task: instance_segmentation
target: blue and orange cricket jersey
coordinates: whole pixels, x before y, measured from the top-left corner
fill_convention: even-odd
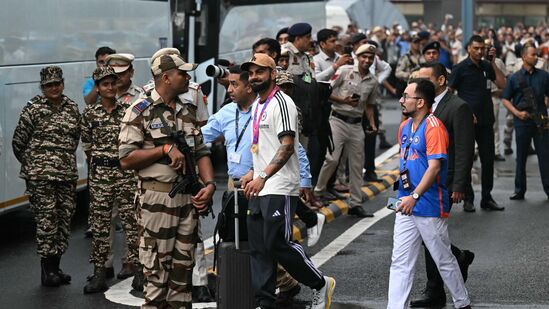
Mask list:
[[[432,114],[425,118],[416,130],[412,132],[412,118],[408,119],[401,124],[399,130],[399,143],[401,148],[400,157],[400,166],[401,172],[404,168],[404,157],[408,144],[409,146],[408,155],[405,167],[409,172],[409,177],[411,188],[404,191],[401,180],[398,193],[398,198],[410,195],[415,189],[420,182],[428,167],[428,160],[436,159],[441,160],[441,167],[440,172],[435,181],[417,202],[413,210],[413,215],[425,217],[448,217],[449,213],[449,200],[448,191],[445,185],[448,167],[447,156],[447,151],[449,140],[447,130],[441,121]]]

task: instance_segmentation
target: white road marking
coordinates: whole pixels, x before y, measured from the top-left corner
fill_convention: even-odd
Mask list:
[[[358,237],[377,222],[389,215],[395,212],[384,207],[383,208],[374,213],[374,218],[365,218],[355,224],[344,232],[338,237],[311,258],[311,259],[316,267],[319,267],[325,263]]]
[[[380,220],[395,212],[384,207],[373,214],[374,218],[365,218],[355,224],[344,232],[338,237],[311,258],[315,266],[319,267],[325,263],[353,241],[355,239]],[[133,296],[130,292],[132,290],[131,283],[134,277],[130,277],[112,286],[104,294],[109,301],[123,305],[139,307],[143,304],[143,299],[138,297]],[[376,166],[383,162],[398,152],[398,144],[394,146],[376,158],[375,162]],[[216,303],[200,303],[193,304],[193,308],[216,308]],[[204,241],[205,248],[209,249],[213,248],[213,236]]]

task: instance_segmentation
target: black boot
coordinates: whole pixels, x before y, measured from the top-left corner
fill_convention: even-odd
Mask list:
[[[57,287],[61,284],[61,280],[56,271],[55,265],[55,261],[53,257],[47,257],[41,259],[41,284],[44,286],[53,287]]]
[[[108,286],[106,282],[106,271],[104,267],[95,267],[93,276],[86,286],[85,286],[83,290],[85,295],[86,294],[103,292],[107,290],[108,290]]]
[[[134,290],[141,292],[143,292],[144,288],[144,278],[143,269],[141,265],[137,265],[136,267],[136,271],[131,285]]]
[[[53,258],[55,262],[55,267],[58,277],[59,275],[60,280],[60,284],[70,284],[71,278],[71,276],[67,274],[64,273],[60,268],[60,261],[61,257],[60,255],[58,256],[54,256]]]

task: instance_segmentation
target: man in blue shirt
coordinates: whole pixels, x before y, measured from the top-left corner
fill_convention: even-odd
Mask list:
[[[83,86],[83,92],[84,100],[86,104],[95,104],[98,100],[98,94],[97,89],[94,82],[92,78],[88,78],[85,82]],[[116,52],[115,50],[106,46],[98,48],[95,54],[96,66],[101,67],[106,64],[106,59],[108,55],[115,54]]]
[[[233,102],[225,105],[216,113],[210,117],[206,125],[201,128],[205,143],[209,143],[223,139],[227,152],[227,160],[229,180],[229,185],[232,185],[233,180],[238,180],[249,172],[253,165],[251,149],[251,139],[252,115],[251,108],[256,96],[248,82],[248,73],[241,71],[239,66],[230,67],[228,92]],[[315,201],[311,189],[312,185],[309,162],[304,149],[300,144],[298,156],[300,169],[300,179],[301,194],[307,203]],[[321,225],[317,218],[324,215],[311,212],[308,207],[298,202],[296,213],[305,223],[308,229],[308,245],[312,246],[311,238],[318,241],[321,231]],[[289,299],[299,293],[299,286],[295,280],[277,280],[277,284],[285,281],[285,286],[280,286],[279,298],[290,296]],[[287,289],[289,284],[292,289]]]
[[[516,130],[516,150],[517,148],[515,183],[515,189],[514,194],[509,198],[512,200],[523,200],[526,192],[526,163],[531,141],[533,138],[535,149],[537,154],[542,183],[545,192],[549,198],[549,126],[547,120],[547,106],[544,101],[549,95],[549,72],[535,68],[537,61],[537,52],[535,46],[531,45],[525,45],[522,50],[521,54],[523,61],[523,67],[509,78],[503,93],[503,104],[514,116],[514,123]],[[522,109],[521,106],[529,96],[524,95],[528,91],[528,87],[533,93],[533,101],[534,107],[529,109]],[[536,113],[545,119],[545,124],[534,122],[531,116]]]

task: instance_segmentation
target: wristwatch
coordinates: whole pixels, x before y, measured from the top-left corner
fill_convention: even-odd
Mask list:
[[[263,171],[259,172],[258,176],[264,180],[267,180],[268,178],[267,174]]]
[[[412,192],[411,197],[412,195],[413,199],[417,200],[415,201],[419,200],[420,196],[418,193],[414,192]]]
[[[204,185],[205,187],[211,184],[212,185],[214,186],[214,192],[217,188],[216,183],[214,180],[211,180],[204,183]]]

